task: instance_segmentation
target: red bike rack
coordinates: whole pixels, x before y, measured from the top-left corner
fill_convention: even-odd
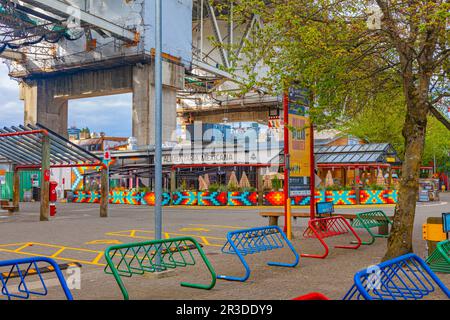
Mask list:
[[[291,300],[299,300],[297,301],[306,300],[330,300],[330,299],[321,293],[314,292],[301,296],[297,297]]]
[[[357,234],[350,224],[344,217],[340,216],[334,216],[332,217],[322,218],[318,218],[309,220],[308,227],[305,231],[303,235],[306,238],[317,238],[323,246],[326,252],[322,255],[312,254],[301,254],[302,257],[314,258],[318,258],[323,259],[327,257],[329,253],[329,248],[324,239],[327,238],[352,233],[356,239],[356,245],[347,246],[339,245],[334,248],[349,249],[358,249],[362,243],[361,238]]]

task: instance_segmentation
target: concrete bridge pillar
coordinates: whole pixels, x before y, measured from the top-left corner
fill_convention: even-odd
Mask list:
[[[21,100],[24,100],[24,124],[33,124],[40,123],[64,137],[68,137],[67,128],[68,130],[68,99],[64,97],[55,97],[54,92],[54,88],[45,79],[26,82],[22,82],[20,86]]]
[[[154,64],[146,64],[144,65],[137,65],[133,67],[133,110],[132,114],[133,128],[133,136],[137,138],[139,145],[145,145],[154,144],[155,140],[155,99],[154,76]],[[184,88],[184,68],[175,64],[169,63],[163,63],[163,141],[172,141],[176,137],[172,136],[176,129],[176,124],[177,112],[176,108],[177,104],[177,90]]]

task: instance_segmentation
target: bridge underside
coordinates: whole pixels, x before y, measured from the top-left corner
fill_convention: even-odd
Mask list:
[[[280,116],[280,107],[278,102],[274,101],[275,102],[268,102],[256,104],[243,104],[227,106],[220,106],[208,108],[194,109],[185,108],[178,110],[178,116],[184,119],[185,122],[190,123],[196,121],[200,121],[205,123],[242,122],[257,122],[263,124],[267,124],[270,117],[276,116]]]
[[[55,75],[24,79],[21,84],[20,97],[24,100],[25,114],[25,123],[35,124],[40,123],[50,128],[61,135],[67,136],[68,106],[69,100],[127,93],[133,93],[132,116],[133,136],[137,138],[139,146],[153,144],[155,140],[154,135],[154,64],[142,63],[101,70],[83,70],[75,72],[59,72]],[[176,128],[176,117],[177,91],[184,88],[184,67],[166,61],[163,66],[163,103],[164,107],[163,120],[163,137],[164,141],[170,141]],[[105,112],[108,112],[108,106],[105,106]]]

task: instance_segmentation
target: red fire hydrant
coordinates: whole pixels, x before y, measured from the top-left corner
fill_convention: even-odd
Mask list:
[[[55,216],[57,212],[56,208],[57,196],[56,187],[57,189],[58,183],[53,181],[51,182],[50,183],[50,189],[49,187],[50,193],[49,197],[50,205],[50,216],[53,217]]]

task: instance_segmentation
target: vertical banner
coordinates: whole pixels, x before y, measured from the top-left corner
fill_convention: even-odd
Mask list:
[[[289,91],[289,146],[290,156],[289,183],[290,197],[301,196],[310,196],[310,176],[311,156],[310,158],[311,149],[309,107],[308,91],[306,89],[292,88]]]

